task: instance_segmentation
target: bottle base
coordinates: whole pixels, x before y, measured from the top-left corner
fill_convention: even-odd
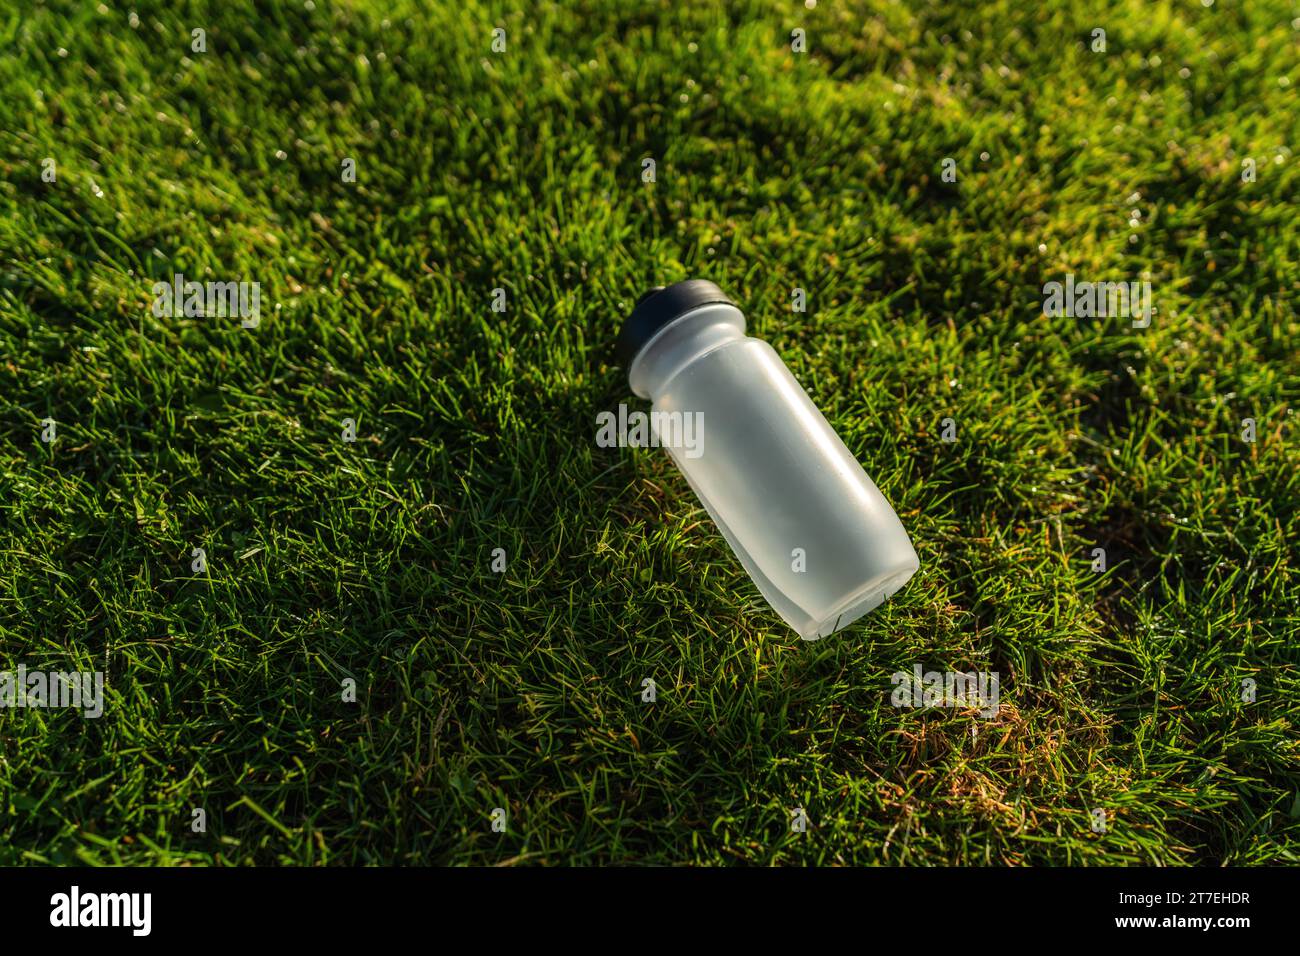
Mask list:
[[[834,611],[818,621],[809,621],[805,627],[800,629],[800,637],[807,641],[814,641],[830,635],[846,627],[861,617],[874,610],[906,584],[919,568],[919,562],[905,567],[894,573],[871,581],[840,604]]]

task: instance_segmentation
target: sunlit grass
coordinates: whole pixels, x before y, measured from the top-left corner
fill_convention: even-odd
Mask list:
[[[0,711],[0,863],[1294,863],[1300,853],[1300,577],[1297,573],[1300,242],[1295,8],[1287,3],[989,3],[649,4],[197,3],[58,3],[0,13],[0,665],[105,670],[109,697],[101,720],[50,710]],[[898,510],[922,558],[921,573],[881,609],[821,643],[804,644],[769,610],[663,452],[596,448],[595,414],[632,398],[611,346],[627,307],[651,284],[710,277],[743,305]],[[914,666],[1000,673],[999,716],[890,707],[890,674]],[[1045,319],[1042,286],[1069,273],[1090,280],[1150,280],[1157,312],[1148,330],[1119,318]],[[179,272],[192,279],[261,282],[262,321],[153,316],[151,286]],[[790,53],[793,28],[807,30],[809,55]],[[790,312],[792,288],[808,290],[809,312]],[[812,827],[791,833],[790,811],[802,806]]]

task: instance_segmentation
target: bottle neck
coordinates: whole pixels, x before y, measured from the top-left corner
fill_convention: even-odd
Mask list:
[[[663,393],[671,380],[681,371],[706,352],[729,342],[745,338],[745,319],[740,310],[733,305],[722,303],[712,303],[690,311],[673,320],[645,344],[632,362],[628,374],[629,383],[634,393],[642,398],[653,400]]]

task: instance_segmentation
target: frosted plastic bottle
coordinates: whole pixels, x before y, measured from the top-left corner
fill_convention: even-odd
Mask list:
[[[623,326],[616,346],[634,394],[652,401],[651,420],[664,426],[654,431],[761,592],[781,618],[808,641],[833,633],[880,605],[918,570],[919,561],[898,516],[768,343],[745,335],[745,317],[712,281],[690,280],[644,294]],[[692,448],[672,447],[671,414],[696,414],[697,433]]]

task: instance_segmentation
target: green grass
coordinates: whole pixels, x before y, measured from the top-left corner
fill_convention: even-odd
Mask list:
[[[1300,454],[1298,443],[1300,8],[1294,2],[932,3],[569,3],[105,3],[50,0],[0,14],[0,668],[103,669],[109,690],[103,718],[33,709],[0,712],[0,863],[517,863],[1260,864],[1300,860]],[[627,308],[646,287],[695,275],[719,282],[784,359],[903,517],[923,563],[917,577],[881,609],[821,643],[802,644],[766,606],[664,452],[596,448],[595,414],[632,398],[610,347]],[[890,707],[890,673],[915,665],[1001,673],[1000,716]],[[1158,314],[1144,331],[1121,319],[1045,319],[1042,284],[1070,273],[1087,280],[1150,278]],[[180,271],[190,278],[261,282],[263,320],[153,317],[151,284]],[[808,314],[789,311],[793,287],[809,290]],[[811,53],[791,53],[790,30],[803,26]],[[812,828],[791,833],[793,807],[806,807]],[[492,808],[508,809],[508,832],[491,832]],[[657,159],[657,183],[640,182],[644,157]],[[1092,548],[1108,549],[1106,573],[1091,571]],[[191,832],[192,808],[207,810],[207,833]],[[492,549],[507,551],[507,573],[490,572]],[[943,418],[956,419],[959,441],[940,441]],[[191,572],[193,547],[207,550],[207,572]]]

